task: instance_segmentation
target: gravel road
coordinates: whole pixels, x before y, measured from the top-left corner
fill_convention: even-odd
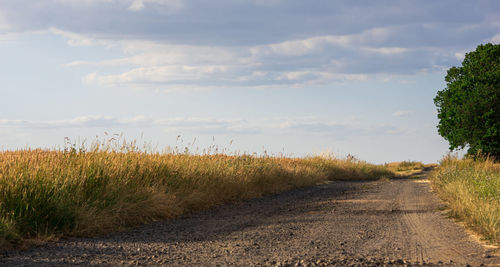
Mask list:
[[[443,266],[481,266],[500,266],[500,259],[493,250],[479,245],[459,226],[439,211],[441,205],[438,199],[431,191],[427,179],[403,179],[387,181],[334,182],[243,202],[232,205],[226,205],[173,220],[153,223],[125,232],[114,233],[98,238],[71,238],[23,251],[0,252],[0,265],[14,266],[51,265],[158,265],[181,266],[380,266],[413,266],[418,265]]]

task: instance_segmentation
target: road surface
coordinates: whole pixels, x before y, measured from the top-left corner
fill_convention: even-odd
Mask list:
[[[173,220],[157,222],[130,230],[95,238],[71,238],[23,251],[13,251],[0,253],[0,265],[14,266],[51,265],[154,265],[187,266],[382,266],[424,265],[437,266],[481,266],[500,266],[500,260],[494,249],[485,247],[476,242],[457,224],[443,214],[442,205],[436,195],[430,191],[430,186],[425,178],[384,181],[340,182],[335,181],[309,188],[301,189],[215,208]]]

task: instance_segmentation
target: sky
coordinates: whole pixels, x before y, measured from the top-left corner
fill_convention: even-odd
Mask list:
[[[446,87],[444,80],[447,68],[460,65],[465,53],[484,43],[500,44],[500,1],[436,0],[396,1],[271,0],[0,0],[0,150],[31,148],[65,148],[65,137],[75,143],[110,139],[116,135],[162,151],[168,147],[188,148],[195,154],[214,146],[228,153],[251,153],[297,157],[326,154],[344,157],[349,154],[363,160],[375,163],[409,160],[436,162],[449,152],[447,141],[437,134],[437,112],[433,102],[436,93]]]

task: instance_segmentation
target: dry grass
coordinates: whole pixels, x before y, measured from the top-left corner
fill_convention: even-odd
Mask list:
[[[462,220],[471,228],[492,242],[500,246],[500,164],[487,159],[475,161],[468,159],[461,160],[451,157],[447,157],[441,161],[440,166],[431,174],[431,179],[433,186],[443,200],[447,202],[451,211],[451,215]]]
[[[401,162],[396,162],[386,163],[385,166],[386,167],[400,176],[407,177],[423,171],[426,166],[422,162],[412,161],[403,161]]]
[[[32,149],[0,152],[0,248],[20,244],[29,239],[43,240],[64,235],[94,235],[160,219],[169,218],[216,205],[260,196],[311,185],[328,180],[377,179],[384,177],[392,177],[393,173],[383,166],[377,166],[353,159],[339,159],[320,157],[296,158],[241,155],[232,156],[219,154],[196,155],[173,153],[163,153],[141,152],[133,144],[111,149],[96,145],[90,150],[70,148],[64,151]]]

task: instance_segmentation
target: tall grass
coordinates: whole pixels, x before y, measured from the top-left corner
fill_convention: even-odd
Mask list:
[[[28,239],[44,239],[51,236],[72,235],[90,235],[119,230],[125,227],[171,217],[216,205],[312,185],[327,180],[375,179],[394,175],[386,168],[351,159],[339,159],[320,157],[296,158],[262,156],[213,154],[199,155],[145,152],[138,150],[133,143],[117,149],[97,145],[89,149],[72,147],[64,150],[52,150],[30,149],[0,152],[0,248],[19,244]]]
[[[395,162],[387,163],[384,165],[391,170],[398,172],[412,171],[417,170],[422,170],[425,166],[422,162],[414,161],[403,161],[399,162]]]
[[[494,162],[488,159],[483,159],[475,161],[471,159],[467,159],[459,160],[453,157],[446,157],[440,162],[440,166],[436,169],[431,177],[434,187],[439,194],[449,205],[452,215],[464,221],[467,225],[481,234],[486,238],[495,243],[500,245],[500,164]]]

